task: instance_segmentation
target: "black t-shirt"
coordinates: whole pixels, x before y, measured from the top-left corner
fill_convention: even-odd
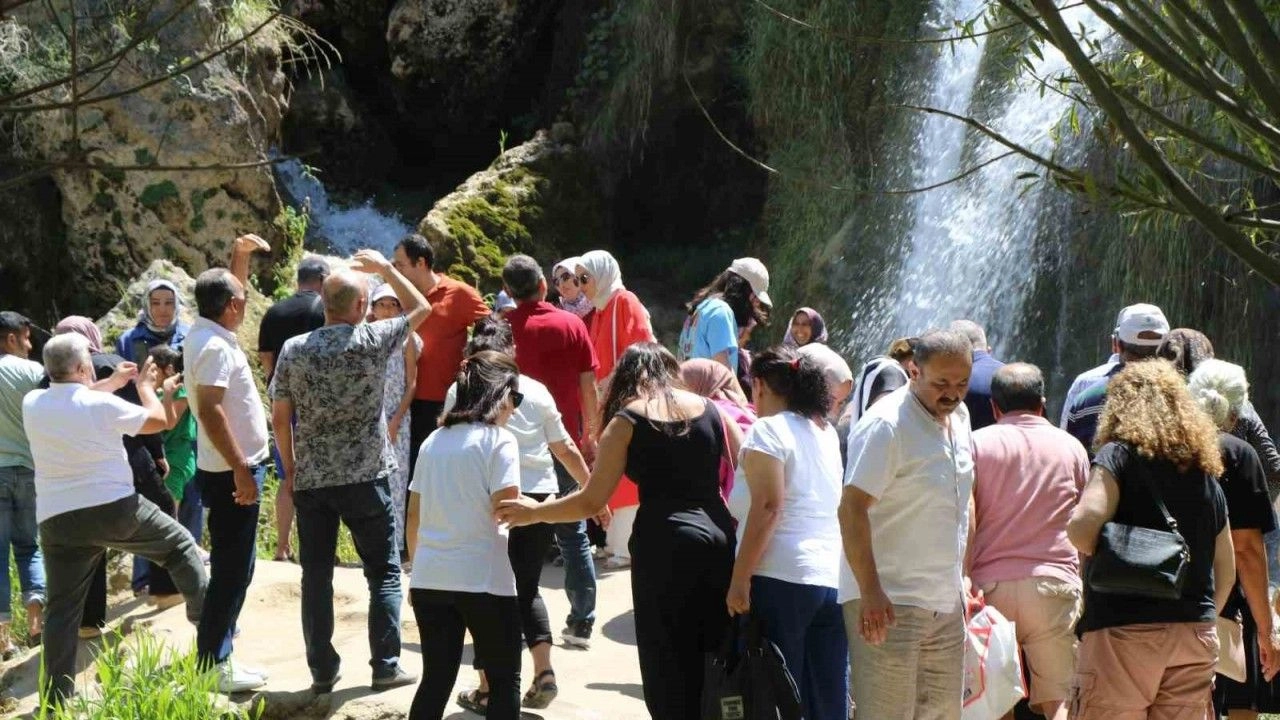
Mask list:
[[[1276,518],[1268,497],[1264,470],[1257,452],[1245,441],[1226,433],[1221,433],[1220,442],[1224,464],[1224,472],[1219,481],[1225,497],[1232,530],[1258,529],[1264,534],[1276,529]]]
[[[1152,495],[1151,486],[1158,488],[1164,502],[1190,549],[1190,563],[1181,598],[1174,600],[1096,593],[1088,588],[1087,573],[1083,615],[1077,626],[1077,633],[1133,624],[1183,622],[1211,622],[1215,619],[1213,565],[1216,537],[1227,524],[1227,503],[1221,487],[1213,477],[1195,469],[1181,474],[1169,461],[1144,459],[1127,443],[1112,442],[1101,447],[1092,463],[1111,472],[1118,482],[1120,498],[1112,522],[1167,531],[1168,526]],[[1143,474],[1150,478],[1150,483],[1144,482]]]
[[[315,291],[306,290],[297,292],[292,296],[275,304],[266,312],[260,325],[258,348],[259,352],[271,352],[277,359],[287,340],[322,327],[325,323],[323,303]]]

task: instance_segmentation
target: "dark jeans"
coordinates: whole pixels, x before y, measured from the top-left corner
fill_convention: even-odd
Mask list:
[[[565,591],[570,604],[570,611],[566,623],[570,625],[579,622],[594,625],[597,587],[595,570],[585,520],[571,523],[558,523],[553,526],[555,539],[564,562],[565,580]],[[560,463],[555,460],[555,468],[561,497],[577,491],[577,484]]]
[[[340,522],[348,527],[362,564],[370,595],[368,614],[368,638],[374,679],[395,676],[401,648],[400,626],[401,572],[394,536],[393,507],[387,478],[371,482],[295,491],[294,496],[302,573],[302,623],[308,664],[315,682],[328,682],[338,670],[340,659],[331,642],[334,630],[333,591],[333,569]]]
[[[520,716],[520,631],[516,597],[414,588],[410,592],[410,600],[419,630],[424,671],[408,716],[410,720],[442,720],[460,669],[465,633],[470,631],[476,656],[483,656],[486,660],[485,670],[490,692],[486,717],[492,720],[517,720]]]
[[[9,622],[11,618],[11,590],[9,568],[10,547],[12,547],[23,602],[44,604],[46,592],[44,568],[38,540],[38,529],[36,519],[36,496],[33,470],[20,466],[0,467],[0,622]]]
[[[177,516],[178,522],[189,531],[198,545],[202,542],[204,527],[204,509],[194,477],[185,487],[182,500],[178,503]]]
[[[836,588],[797,584],[757,575],[751,579],[751,613],[763,623],[763,634],[779,648],[801,692],[803,716],[807,720],[848,720],[848,653],[842,609],[838,602]]]
[[[233,497],[235,486],[233,473],[197,470],[196,481],[203,505],[208,508],[207,527],[210,539],[209,584],[206,599],[207,611],[201,616],[197,632],[197,654],[200,662],[209,665],[221,663],[231,655],[233,648],[233,635],[255,568],[257,526],[260,506],[257,502],[247,506],[237,504]],[[265,465],[250,468],[260,493],[263,485]]]
[[[103,553],[98,559],[92,571],[90,582],[87,590],[79,625],[82,628],[102,628],[106,625],[107,613],[107,554]]]
[[[165,566],[185,596],[187,617],[194,622],[202,617],[208,579],[190,534],[172,518],[163,514],[150,502],[136,494],[114,502],[59,514],[40,523],[40,536],[45,558],[49,595],[43,634],[43,656],[46,672],[41,682],[43,697],[56,704],[73,693],[77,646],[77,623],[98,564],[109,547],[140,555]]]
[[[176,585],[163,567],[140,556],[134,556],[134,577],[135,585],[140,580],[152,596],[172,595],[178,592]],[[139,482],[135,479],[135,487],[138,493],[151,502],[166,515],[176,518],[176,505],[172,496],[164,485],[153,463],[150,471],[154,476],[153,481]],[[146,460],[151,461],[148,455]]]

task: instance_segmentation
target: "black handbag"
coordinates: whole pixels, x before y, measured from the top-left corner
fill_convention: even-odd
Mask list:
[[[798,686],[786,666],[784,657],[775,644],[764,638],[758,621],[749,616],[744,620],[733,620],[719,651],[708,654],[705,666],[702,705],[702,720],[802,720],[801,707]]]
[[[1168,531],[1111,522],[1103,524],[1093,556],[1089,562],[1086,579],[1090,589],[1097,593],[1129,595],[1154,599],[1177,599],[1181,597],[1190,561],[1190,549],[1163,501],[1159,490],[1144,468],[1138,472],[1169,527]]]

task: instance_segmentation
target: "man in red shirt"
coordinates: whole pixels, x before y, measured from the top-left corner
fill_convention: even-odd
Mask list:
[[[597,361],[586,326],[579,317],[546,302],[547,282],[538,262],[526,255],[514,255],[507,260],[502,275],[507,294],[518,304],[507,316],[515,341],[516,360],[522,374],[545,385],[551,393],[567,430],[578,442],[588,460],[592,459],[599,412],[595,378]],[[561,638],[568,644],[589,647],[594,620],[596,580],[584,521],[555,525],[556,539],[565,562],[565,588],[571,607]],[[557,461],[555,467],[562,496],[580,488]]]
[[[410,475],[415,465],[420,446],[436,428],[448,388],[454,382],[460,367],[469,329],[475,321],[489,314],[489,309],[475,288],[435,271],[434,251],[427,240],[419,234],[412,234],[401,240],[394,250],[393,266],[412,283],[431,305],[431,312],[416,330],[423,342],[423,349],[419,356],[415,397],[410,410]]]

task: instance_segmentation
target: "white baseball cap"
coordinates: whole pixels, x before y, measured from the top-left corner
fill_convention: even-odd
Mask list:
[[[1158,346],[1171,329],[1168,322],[1160,307],[1149,304],[1136,304],[1124,308],[1119,315],[1115,335],[1123,343],[1138,346]],[[1143,332],[1158,336],[1156,337],[1142,337]]]
[[[372,305],[383,299],[388,298],[396,299],[398,303],[399,301],[397,294],[390,283],[383,283],[374,290],[369,300],[369,304]]]
[[[769,280],[768,270],[760,260],[750,257],[734,259],[727,271],[732,272],[747,280],[757,298],[766,306],[772,307],[772,301],[768,294]]]

